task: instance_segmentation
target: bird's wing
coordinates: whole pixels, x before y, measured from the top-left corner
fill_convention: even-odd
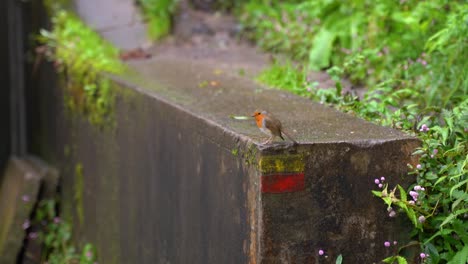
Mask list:
[[[282,126],[280,121],[274,117],[268,116],[267,115],[264,119],[264,123],[265,127],[271,131],[272,131],[272,134],[275,135],[280,136],[281,134],[281,130]]]

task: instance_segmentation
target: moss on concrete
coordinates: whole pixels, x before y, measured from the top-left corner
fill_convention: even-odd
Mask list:
[[[59,5],[54,5],[50,4],[49,10],[52,15],[52,31],[42,30],[38,40],[46,47],[43,52],[49,60],[53,61],[57,71],[63,75],[64,86],[66,92],[64,97],[66,106],[74,112],[78,112],[86,116],[90,123],[101,126],[112,124],[113,116],[113,108],[115,96],[106,73],[116,74],[123,73],[125,66],[120,62],[118,49],[103,39],[94,31],[86,25],[76,16]]]
[[[286,154],[288,155],[261,156],[259,160],[259,169],[262,174],[277,173],[284,173],[303,172],[305,167],[304,157],[301,155]]]
[[[84,222],[84,209],[83,202],[84,186],[83,165],[79,163],[75,165],[75,169],[74,190],[74,199],[76,207],[76,213],[78,217],[81,226]]]

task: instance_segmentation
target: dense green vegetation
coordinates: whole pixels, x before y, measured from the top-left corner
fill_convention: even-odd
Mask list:
[[[420,156],[420,164],[409,173],[416,175],[416,182],[407,190],[383,184],[374,194],[383,199],[391,211],[399,209],[414,223],[413,237],[421,249],[423,263],[464,263],[468,256],[468,77],[468,5],[465,1],[420,1],[364,0],[348,1],[328,0],[278,1],[250,0],[239,13],[247,36],[257,42],[265,50],[288,55],[291,61],[283,63],[276,62],[259,76],[259,81],[274,87],[285,89],[320,102],[330,104],[343,111],[376,123],[400,129],[417,136],[422,140],[422,146],[414,154]],[[328,89],[318,89],[316,82],[308,77],[310,70],[326,69],[337,85]],[[369,90],[360,98],[351,92],[343,92],[341,78],[348,78],[356,85],[365,85]],[[386,263],[407,263],[402,256],[394,255],[385,259]]]

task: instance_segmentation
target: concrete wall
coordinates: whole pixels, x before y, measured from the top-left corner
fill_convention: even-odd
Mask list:
[[[67,116],[63,109],[59,90],[46,90],[43,95],[42,124],[36,131],[43,136],[39,137],[40,152],[63,170],[62,188],[64,213],[74,219],[76,235],[82,241],[90,241],[97,244],[100,262],[105,263],[246,263],[248,259],[249,231],[247,193],[250,179],[241,159],[233,155],[229,147],[220,147],[220,143],[236,146],[236,138],[224,136],[212,137],[212,126],[205,121],[194,117],[189,113],[141,93],[115,86],[118,94],[115,115],[118,126],[114,129],[93,127],[79,116]],[[50,98],[58,99],[50,104]]]
[[[397,240],[401,243],[408,240],[409,223],[398,222],[387,217],[385,206],[369,192],[375,188],[374,178],[384,176],[392,183],[410,181],[402,178],[406,172],[406,164],[415,162],[410,153],[419,144],[416,140],[391,129],[378,127],[300,98],[277,91],[266,91],[253,95],[254,83],[240,77],[214,75],[212,68],[194,62],[156,59],[129,65],[140,74],[114,78],[116,101],[114,112],[115,126],[96,127],[89,124],[83,116],[64,108],[62,89],[50,85],[51,66],[43,68],[37,116],[41,121],[34,124],[34,151],[61,169],[62,177],[63,214],[74,221],[77,240],[96,243],[100,263],[334,263],[336,256],[342,253],[346,263],[375,263],[393,252],[383,246],[385,240]],[[232,119],[228,115],[245,113],[258,105],[276,105],[277,113],[287,126],[299,130],[295,135],[300,144],[295,146],[287,143],[260,144],[264,139],[252,120],[242,121]],[[222,84],[221,88],[198,88],[199,80],[211,80],[215,78]],[[318,249],[326,249],[328,258],[317,256]],[[286,183],[289,187],[276,192],[275,187]]]

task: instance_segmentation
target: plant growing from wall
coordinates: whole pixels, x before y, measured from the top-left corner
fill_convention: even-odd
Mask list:
[[[77,17],[71,13],[54,5],[48,9],[52,15],[52,30],[50,31],[44,29],[40,31],[39,41],[44,45],[42,51],[54,64],[58,72],[62,73],[66,83],[66,102],[67,106],[74,110],[84,113],[92,124],[100,124],[112,120],[112,109],[114,97],[107,74],[116,74],[120,73],[125,69],[119,58],[119,51],[109,43],[105,41],[94,31],[88,27]]]
[[[96,251],[93,245],[89,243],[87,243],[83,246],[81,251],[77,251],[75,247],[72,246],[72,229],[70,224],[66,221],[58,216],[56,208],[57,204],[55,200],[52,199],[48,200],[41,200],[38,205],[37,210],[34,217],[31,221],[27,221],[28,225],[23,225],[28,232],[28,239],[33,240],[39,239],[42,248],[41,263],[58,264],[72,263],[83,264],[92,264],[96,263]]]
[[[151,39],[156,40],[161,38],[165,36],[170,32],[172,24],[172,16],[175,11],[177,6],[178,0],[138,0],[138,1],[142,8],[145,17],[148,23],[148,34]]]

